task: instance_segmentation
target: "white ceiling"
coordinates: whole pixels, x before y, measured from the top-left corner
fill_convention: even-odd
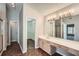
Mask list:
[[[46,15],[54,12],[67,6],[71,4],[72,3],[28,3],[28,5],[29,5],[40,13],[44,15]],[[14,10],[18,12],[19,12],[22,6],[22,3],[16,3],[14,9],[11,5],[11,3],[9,3],[8,2],[7,7],[9,10]]]
[[[17,3],[13,4],[16,6],[14,7],[13,8],[11,3],[8,3],[6,4],[8,9],[12,11],[15,11],[20,12],[20,11],[22,7],[22,3]]]
[[[11,3],[7,3],[6,5],[7,7],[6,11],[7,9],[7,16],[8,14],[7,18],[10,20],[18,20],[19,18],[19,14],[21,10],[22,6],[22,3],[15,3],[15,8],[14,6],[13,8]]]
[[[27,4],[29,5],[33,8],[37,10],[39,12],[44,14],[44,15],[55,12],[56,11],[65,7],[71,4],[72,3],[29,3],[31,4]]]

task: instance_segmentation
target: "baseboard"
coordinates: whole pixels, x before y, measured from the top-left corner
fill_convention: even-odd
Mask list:
[[[36,40],[29,38],[26,40],[30,40],[30,39],[34,41]]]
[[[16,40],[12,40],[11,42],[18,42]]]
[[[24,51],[23,50],[20,44],[18,43],[23,54],[24,53],[26,52]]]
[[[7,46],[8,44],[8,46],[12,44],[8,43]]]
[[[28,51],[22,51],[23,54],[27,52]]]
[[[7,50],[5,49],[7,48],[3,49],[0,53],[0,57],[2,55],[3,51]]]
[[[38,49],[40,47],[36,46],[35,45],[35,49]]]
[[[2,55],[3,51],[3,49],[0,54],[0,57]]]
[[[5,51],[7,47],[7,45],[4,49],[3,47],[3,51]]]

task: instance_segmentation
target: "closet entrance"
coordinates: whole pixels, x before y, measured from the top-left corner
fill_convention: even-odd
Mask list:
[[[35,47],[35,32],[36,24],[36,20],[32,18],[28,18],[27,25],[27,50],[30,49],[34,49]]]

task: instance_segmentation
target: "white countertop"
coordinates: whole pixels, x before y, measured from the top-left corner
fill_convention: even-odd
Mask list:
[[[45,40],[50,41],[54,43],[55,43],[68,47],[79,51],[79,42],[77,41],[73,41],[60,38],[52,37],[47,37],[43,35],[39,36],[39,38],[41,38]]]

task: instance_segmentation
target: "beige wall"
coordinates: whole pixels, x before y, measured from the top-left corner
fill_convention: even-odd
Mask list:
[[[27,4],[23,4],[23,51],[25,52],[27,49],[27,20],[29,17],[37,19],[36,20],[36,35],[35,39],[36,37],[35,42],[35,46],[37,49],[38,45],[37,42],[38,44],[38,35],[42,35],[43,33],[43,25],[42,20],[43,22],[43,16],[29,5]]]

